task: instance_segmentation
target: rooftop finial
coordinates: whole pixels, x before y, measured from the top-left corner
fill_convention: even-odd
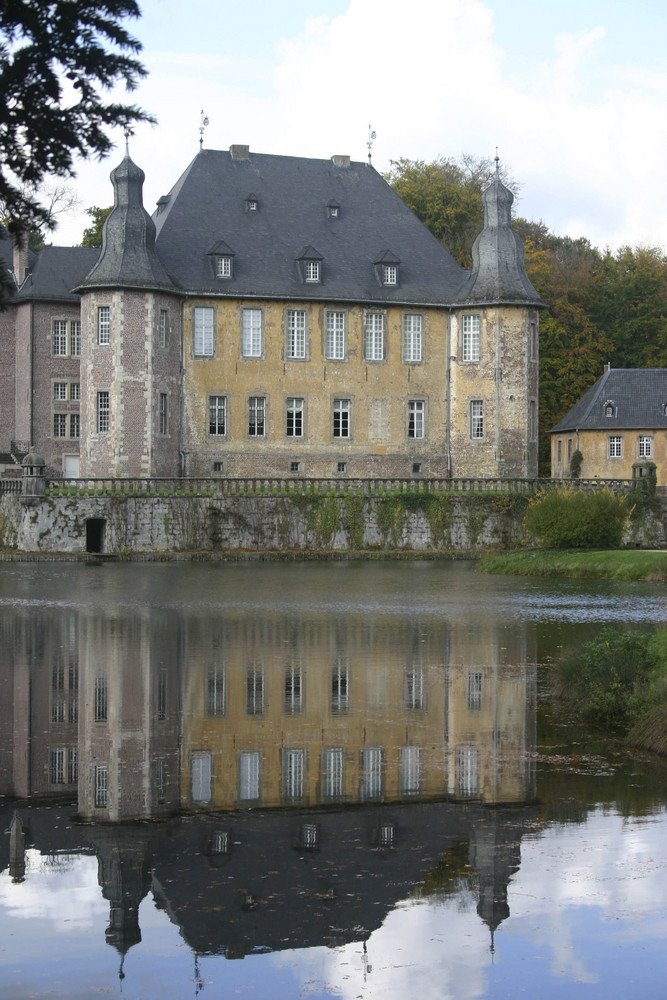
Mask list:
[[[376,139],[376,133],[373,129],[372,131],[372,127],[369,123],[368,130],[368,138],[367,142],[368,154],[368,164],[371,165],[371,158],[373,141]]]
[[[499,161],[498,148],[496,145],[496,154],[495,158],[496,170],[496,174],[499,175]]]
[[[204,110],[202,109],[200,114],[201,114],[199,131],[200,135],[200,151],[203,147],[204,135],[205,129],[209,124],[209,118],[205,114]]]
[[[129,139],[133,134],[132,130],[127,125],[124,130],[125,144],[126,148],[125,151],[127,156],[129,156]]]

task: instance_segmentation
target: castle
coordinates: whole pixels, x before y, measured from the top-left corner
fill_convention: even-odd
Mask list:
[[[115,204],[104,226],[102,249],[49,247],[32,256],[0,239],[0,248],[17,288],[0,320],[0,453],[7,469],[31,448],[43,455],[50,475],[74,477],[529,477],[537,475],[539,297],[525,274],[522,245],[511,227],[512,194],[496,175],[483,195],[485,222],[473,248],[473,270],[462,269],[371,166],[342,155],[323,160],[251,153],[247,146],[234,145],[227,152],[201,149],[151,217],[143,206],[144,173],[127,154],[111,175]]]

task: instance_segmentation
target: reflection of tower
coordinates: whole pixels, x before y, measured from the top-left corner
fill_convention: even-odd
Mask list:
[[[109,924],[106,931],[106,940],[123,956],[142,939],[138,917],[140,903],[150,890],[152,854],[151,831],[141,826],[95,827],[93,840],[98,860],[98,880],[104,896],[110,903]]]
[[[510,914],[508,899],[508,884],[520,865],[520,839],[522,827],[511,823],[508,813],[486,810],[472,823],[470,837],[470,864],[476,870],[479,880],[479,898],[477,913],[490,929],[492,949],[495,930]]]
[[[19,883],[24,881],[26,867],[25,856],[26,838],[23,824],[18,811],[14,811],[8,831],[10,840],[9,855],[9,874],[13,883]]]

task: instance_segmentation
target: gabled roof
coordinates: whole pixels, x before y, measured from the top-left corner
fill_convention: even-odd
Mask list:
[[[80,302],[80,296],[72,291],[90,270],[98,259],[100,252],[99,248],[64,247],[48,246],[33,257],[32,271],[14,298],[15,302],[34,300],[76,302]]]
[[[156,250],[172,282],[188,293],[232,296],[390,302],[420,305],[452,303],[468,275],[402,201],[373,167],[341,157],[325,160],[251,153],[240,156],[225,151],[201,150],[153,216],[157,229]],[[390,246],[401,260],[400,283],[379,288],[373,268],[378,251]],[[207,255],[219,240],[235,248],[234,277],[222,283],[214,275]],[[324,281],[305,284],[295,262],[305,246],[316,247],[324,262]],[[257,199],[258,211],[248,212],[246,202],[250,191]],[[339,217],[332,218],[328,208],[333,202],[341,207]]]
[[[572,430],[601,430],[618,431],[626,429],[667,429],[667,369],[608,369],[559,422],[551,429],[551,433],[560,433]],[[610,416],[605,415],[607,410],[612,411]]]

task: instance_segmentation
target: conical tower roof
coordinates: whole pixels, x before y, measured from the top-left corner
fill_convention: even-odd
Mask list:
[[[475,241],[472,249],[473,267],[469,278],[463,286],[459,297],[465,304],[532,304],[539,307],[545,306],[527,276],[524,263],[524,250],[521,241],[511,226],[511,207],[514,199],[512,193],[500,180],[498,159],[496,162],[496,174],[490,185],[484,191],[482,197],[484,209],[484,228]]]
[[[91,287],[119,287],[175,289],[160,261],[155,248],[155,224],[143,206],[143,185],[146,174],[132,161],[127,150],[125,157],[110,175],[114,190],[114,207],[104,223],[102,249],[98,262],[79,286],[78,291]]]

